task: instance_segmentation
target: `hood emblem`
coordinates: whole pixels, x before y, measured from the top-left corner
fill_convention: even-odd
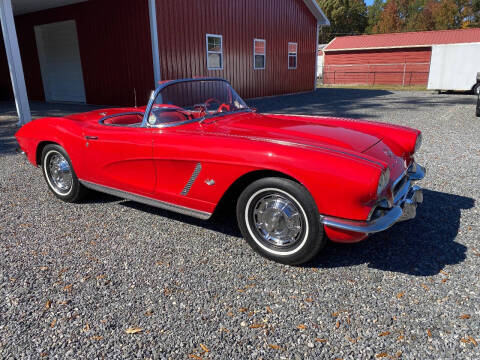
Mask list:
[[[210,186],[214,185],[215,183],[216,182],[212,179],[207,179],[206,181],[205,179],[205,184],[209,185]]]

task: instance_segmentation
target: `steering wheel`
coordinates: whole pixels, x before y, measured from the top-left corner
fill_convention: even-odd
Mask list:
[[[208,110],[209,106],[213,103],[216,103],[220,106],[217,109],[217,113],[219,108],[223,103],[221,101],[215,98],[210,98],[206,100],[204,104],[205,104],[206,109]]]
[[[230,105],[226,103],[222,103],[217,110],[217,113],[224,112],[229,112],[231,108],[230,109]]]

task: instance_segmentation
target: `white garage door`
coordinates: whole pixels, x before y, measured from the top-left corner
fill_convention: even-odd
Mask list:
[[[75,20],[66,21],[36,26],[35,27],[35,33],[43,83],[46,100],[50,102],[85,102],[85,93],[76,26]]]

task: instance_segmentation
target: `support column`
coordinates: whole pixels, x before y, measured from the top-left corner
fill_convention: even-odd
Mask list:
[[[31,114],[27,94],[21,58],[19,48],[11,2],[11,0],[0,0],[0,18],[10,73],[12,85],[14,93],[17,112],[19,119],[18,124],[20,127],[31,120]]]
[[[156,0],[148,0],[149,8],[150,27],[151,35],[152,51],[153,65],[154,75],[155,89],[161,80],[161,73],[159,53],[158,38],[157,20],[156,5]]]
[[[314,86],[314,92],[317,88],[317,83],[318,65],[319,67],[318,60],[319,42],[319,38],[320,22],[317,21],[316,32],[316,37],[315,64]]]

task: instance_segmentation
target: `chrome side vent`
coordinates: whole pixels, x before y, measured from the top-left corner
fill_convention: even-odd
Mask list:
[[[186,196],[189,192],[191,188],[196,180],[202,168],[201,163],[197,163],[193,172],[191,176],[181,193],[181,195]]]

